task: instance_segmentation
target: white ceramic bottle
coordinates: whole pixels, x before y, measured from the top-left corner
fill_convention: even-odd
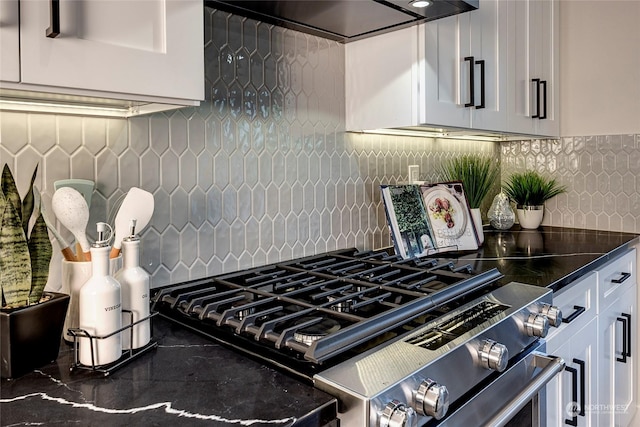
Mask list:
[[[109,252],[110,248],[107,241],[103,239],[106,223],[98,223],[98,241],[91,247],[92,267],[92,277],[81,287],[79,295],[79,328],[96,337],[103,337],[121,329],[121,286],[110,274]],[[79,360],[82,365],[95,366],[105,365],[116,361],[122,356],[121,333],[117,333],[107,338],[99,339],[80,338],[79,345]],[[91,342],[93,342],[93,358],[92,360]]]
[[[140,239],[135,233],[136,220],[131,220],[130,229],[130,235],[122,240],[123,267],[115,276],[121,285],[122,297],[122,323],[123,327],[146,317],[150,316],[150,303],[149,299],[150,289],[150,275],[139,265]],[[122,331],[122,346],[124,350],[133,349],[139,349],[149,343],[151,335],[151,328],[150,321],[148,319]],[[131,313],[123,311],[128,309]]]

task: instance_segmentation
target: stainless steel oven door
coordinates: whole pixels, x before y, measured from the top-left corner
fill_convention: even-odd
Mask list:
[[[545,387],[559,373],[563,371],[565,364],[561,358],[545,354],[545,344],[542,340],[540,345],[523,356],[498,377],[480,391],[461,406],[452,412],[437,425],[450,427],[469,426],[489,426],[493,427],[506,426],[546,426]]]

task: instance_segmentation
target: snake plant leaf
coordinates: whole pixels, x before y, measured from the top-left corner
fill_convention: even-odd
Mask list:
[[[48,279],[49,267],[53,252],[53,249],[49,237],[47,227],[41,212],[37,218],[30,235],[28,245],[31,261],[32,278],[31,289],[29,296],[29,303],[36,303],[40,300]]]
[[[33,187],[36,176],[37,175],[38,165],[35,166],[31,180],[30,184],[29,189],[22,202],[22,224],[25,235],[28,235],[28,230],[29,222],[33,212],[34,208],[34,200]]]
[[[32,276],[30,255],[25,235],[22,226],[22,222],[10,200],[6,200],[0,221],[2,225],[0,229],[0,250],[3,254],[0,257],[0,282],[2,285],[2,292],[3,300],[7,306],[16,307],[22,306],[27,304],[31,287]]]
[[[12,174],[7,164],[5,163],[0,181],[0,186],[4,195],[8,201],[12,204],[15,211],[18,216],[21,224],[22,222],[22,205],[20,196]]]

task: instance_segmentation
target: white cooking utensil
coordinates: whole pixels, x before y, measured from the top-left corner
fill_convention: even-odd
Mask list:
[[[85,231],[89,220],[89,209],[87,204],[81,193],[70,187],[62,187],[55,191],[52,200],[52,207],[54,212],[60,223],[68,229],[74,236],[76,240],[80,244],[82,251],[77,254],[78,261],[87,261],[91,259],[90,250],[90,245],[87,239]]]
[[[59,233],[48,218],[44,204],[41,200],[41,195],[37,186],[35,184],[33,187],[34,202],[34,206],[38,208],[48,229],[54,236],[58,242],[61,249],[61,252],[65,260],[70,261],[76,261],[76,257],[66,241]]]
[[[117,257],[120,251],[122,240],[130,234],[130,221],[135,219],[137,221],[136,226],[137,233],[140,233],[148,224],[152,216],[154,209],[154,199],[152,194],[146,191],[136,187],[132,187],[125,197],[115,217],[115,238],[110,255],[111,258]]]

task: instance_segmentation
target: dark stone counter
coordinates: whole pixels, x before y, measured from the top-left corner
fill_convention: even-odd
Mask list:
[[[476,252],[452,255],[439,254],[438,257],[465,260],[471,264],[473,268],[480,271],[495,267],[505,276],[499,281],[504,284],[514,281],[548,287],[556,291],[592,270],[595,269],[624,252],[631,246],[639,242],[638,235],[625,233],[551,227],[542,227],[536,230],[523,230],[515,225],[511,230],[504,232],[487,227],[484,231],[485,241],[481,248]]]
[[[157,316],[154,321],[154,338],[160,346],[105,377],[98,373],[82,370],[69,371],[73,358],[73,347],[62,343],[58,360],[33,372],[13,380],[3,380],[0,384],[0,426],[19,425],[131,426],[173,425],[190,426],[321,426],[336,417],[336,402],[333,397],[293,378],[210,341]]]
[[[159,347],[106,377],[85,371],[69,371],[73,358],[72,347],[63,344],[59,358],[56,362],[17,379],[0,383],[0,425],[58,425],[106,426],[168,425],[174,423],[191,426],[321,426],[335,418],[337,404],[334,398],[300,381],[219,345],[157,316],[154,320],[154,339],[158,341]],[[515,228],[506,233],[485,228],[485,243],[478,252],[455,254],[439,254],[439,258],[457,258],[469,263],[478,271],[496,267],[504,274],[501,283],[516,281],[559,289],[626,250],[629,246],[638,243],[638,236],[632,234],[547,227],[532,231]]]

